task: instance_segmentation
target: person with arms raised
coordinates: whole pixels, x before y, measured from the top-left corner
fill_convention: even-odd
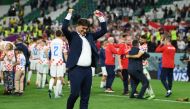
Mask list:
[[[70,94],[67,101],[67,108],[65,109],[73,109],[76,101],[80,94],[81,99],[80,102],[80,109],[88,109],[88,103],[90,96],[91,87],[92,83],[92,72],[91,67],[95,67],[97,58],[98,58],[98,54],[97,49],[94,42],[95,41],[99,38],[103,36],[107,31],[107,27],[103,13],[97,10],[93,13],[99,19],[101,28],[99,31],[92,33],[88,31],[89,29],[90,24],[88,20],[84,18],[79,19],[77,23],[76,30],[77,31],[70,31],[68,30],[69,22],[71,18],[73,11],[73,9],[69,9],[66,17],[63,22],[62,30],[68,41],[70,50],[69,49],[68,59],[66,65],[68,69],[69,79],[70,77],[70,83],[71,87]]]

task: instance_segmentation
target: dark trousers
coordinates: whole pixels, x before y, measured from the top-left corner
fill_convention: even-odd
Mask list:
[[[162,68],[161,75],[161,81],[163,85],[167,91],[172,89],[173,77],[173,68]]]
[[[108,74],[106,81],[106,88],[111,88],[115,77],[115,73],[114,68],[115,70],[115,65],[106,65],[106,69]]]
[[[189,61],[187,68],[187,70],[188,82],[190,82],[190,63]]]
[[[177,49],[177,40],[172,40],[171,44]]]
[[[92,72],[91,67],[84,67],[76,66],[76,67],[71,70],[70,70],[68,74],[69,74],[70,84],[71,86],[70,95],[67,101],[67,109],[73,109],[74,107],[74,105],[76,101],[80,94],[81,99],[80,100],[80,109],[88,109],[88,103],[90,95],[91,88],[92,82]]]
[[[131,85],[132,88],[131,95],[129,96],[134,97],[134,95],[136,91],[136,90],[137,87],[140,81],[142,84],[141,90],[138,96],[138,98],[143,98],[143,96],[145,92],[149,85],[149,83],[146,77],[143,73],[143,72],[139,70],[135,70],[133,71],[129,71],[130,77],[131,77],[132,85],[131,83],[132,87]]]
[[[123,83],[124,89],[123,93],[127,93],[128,91],[128,70],[126,69],[122,69]]]

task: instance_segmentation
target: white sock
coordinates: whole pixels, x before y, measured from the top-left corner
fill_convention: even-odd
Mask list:
[[[151,86],[150,84],[148,89],[149,91],[149,95],[152,96],[150,95],[155,95],[153,90]]]
[[[4,82],[5,81],[1,80],[1,83],[4,84]]]
[[[150,96],[149,89],[147,88],[145,92],[145,94]]]
[[[38,79],[38,86],[36,86],[41,88],[42,86],[42,74],[39,74]]]
[[[95,76],[95,68],[93,67],[91,67],[92,71],[92,76]]]
[[[27,81],[30,81],[32,75],[32,71],[30,70],[28,73],[28,77]]]
[[[103,82],[103,87],[107,86],[106,85],[106,81]]]
[[[57,89],[56,86],[53,86],[54,94],[56,96]]]
[[[103,88],[104,86],[104,81],[101,81],[100,86],[100,88]]]
[[[51,90],[52,92],[54,82],[54,78],[51,78],[49,84],[49,90]]]
[[[40,84],[39,83],[39,76],[40,76],[39,72],[37,72],[36,77],[36,85]]]
[[[61,83],[60,85],[58,94],[61,95],[62,95],[62,90],[63,84]]]
[[[170,93],[173,91],[169,90],[166,92]]]
[[[54,92],[56,97],[57,96],[59,95],[59,92],[61,84],[61,80],[57,80],[56,87],[56,91]]]
[[[42,77],[42,88],[46,87],[45,86],[46,78],[46,74],[44,73]]]

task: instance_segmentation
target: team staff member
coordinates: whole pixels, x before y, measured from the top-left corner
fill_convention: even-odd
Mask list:
[[[70,49],[69,51],[68,58],[66,65],[67,69],[68,67],[68,72],[70,81],[71,89],[69,97],[67,101],[67,109],[73,109],[76,101],[80,94],[81,99],[80,102],[80,109],[88,109],[88,103],[90,95],[91,88],[92,82],[92,71],[91,67],[95,67],[96,65],[96,61],[98,57],[98,54],[96,46],[94,42],[95,41],[99,38],[103,36],[107,31],[107,27],[103,13],[97,10],[93,13],[99,19],[101,27],[101,30],[92,33],[88,32],[90,24],[88,20],[84,18],[78,20],[76,28],[76,31],[72,31],[72,32],[68,30],[69,23],[69,19],[70,21],[72,15],[73,9],[69,9],[68,13],[66,17],[63,22],[62,30],[66,37],[68,41]]]
[[[106,82],[106,88],[105,92],[107,93],[111,93],[115,91],[112,90],[112,86],[115,76],[115,70],[114,72],[115,68],[115,54],[119,53],[118,52],[116,49],[114,42],[114,38],[113,37],[109,37],[108,39],[108,43],[105,49],[105,55],[106,57],[105,62],[106,66],[106,70],[108,74]]]
[[[132,45],[131,51],[129,51],[129,55],[126,55],[127,58],[129,58],[128,69],[128,71],[133,82],[132,90],[130,96],[130,98],[135,98],[134,94],[135,94],[137,86],[138,86],[139,82],[143,83],[142,84],[142,87],[140,92],[138,96],[137,95],[137,99],[144,99],[143,97],[145,92],[149,85],[149,82],[146,77],[143,73],[143,67],[142,60],[147,58],[150,56],[147,53],[139,49],[139,44],[138,40],[133,40]]]
[[[174,46],[172,46],[170,37],[168,36],[164,37],[163,38],[161,41],[161,44],[156,48],[156,52],[162,52],[162,66],[161,77],[161,81],[163,85],[167,92],[165,96],[165,97],[169,97],[172,93],[172,89],[173,77],[174,59],[176,50]]]
[[[124,40],[126,39],[123,38],[121,39],[120,40],[119,49],[118,53],[120,56],[120,60],[122,73],[123,81],[124,90],[123,91],[123,95],[128,95],[128,90],[129,92],[128,87],[128,58],[126,58],[126,53],[127,55],[131,48],[131,43],[126,43],[129,42]],[[130,39],[129,37],[128,39]]]

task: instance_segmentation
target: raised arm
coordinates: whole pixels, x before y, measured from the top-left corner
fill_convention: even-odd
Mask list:
[[[69,9],[68,13],[63,22],[62,28],[62,32],[63,32],[67,39],[68,40],[70,41],[72,38],[71,32],[68,30],[69,22],[72,16],[73,10],[74,9]]]
[[[139,50],[138,54],[134,55],[126,55],[127,58],[139,58],[146,52]]]
[[[107,31],[107,26],[103,13],[97,10],[94,12],[94,15],[99,18],[98,19],[100,22],[101,30],[97,31],[98,32],[93,33],[93,39],[96,40],[104,35]]]
[[[164,48],[164,44],[163,46],[162,44],[158,46],[155,51],[158,52],[163,52],[165,47]]]

